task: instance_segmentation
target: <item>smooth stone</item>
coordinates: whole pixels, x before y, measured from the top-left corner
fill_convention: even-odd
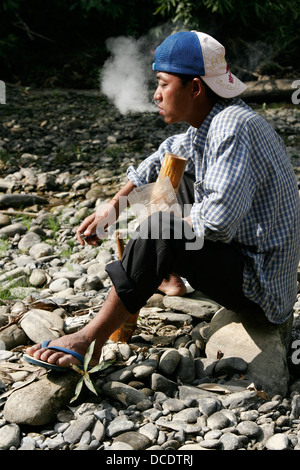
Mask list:
[[[64,321],[60,314],[54,311],[50,311],[39,309],[31,309],[23,316],[20,322],[21,327],[29,338],[35,343],[39,343],[48,340],[55,339],[63,335],[64,335]]]
[[[13,424],[7,424],[2,427],[0,427],[0,450],[8,450],[12,447],[18,447],[20,443],[21,433],[19,426],[17,424],[11,423]]]
[[[43,286],[47,281],[47,277],[46,273],[43,269],[35,268],[37,269],[33,269],[29,278],[29,282],[32,286],[39,287]]]
[[[138,379],[139,378],[143,379],[149,376],[156,370],[158,363],[158,361],[154,359],[149,359],[144,361],[140,364],[136,365],[132,370],[134,377]]]
[[[238,373],[242,374],[246,372],[248,367],[248,365],[246,361],[239,357],[225,357],[227,358],[222,358],[218,361],[217,362],[215,366],[214,373],[218,376],[229,374],[233,374]]]
[[[8,214],[6,214],[0,213],[0,228],[1,228],[10,224],[11,224],[11,220]]]
[[[225,432],[220,438],[219,440],[222,450],[228,450],[230,451],[239,449],[241,446],[240,440],[237,435],[234,434],[230,432]]]
[[[253,390],[243,390],[245,391],[236,392],[229,394],[222,399],[222,403],[224,407],[230,409],[241,408],[245,411],[251,408],[256,408],[262,401],[258,394]]]
[[[205,450],[209,450],[204,447],[203,447],[199,444],[185,444],[178,448],[178,450],[183,451],[192,451]]]
[[[108,438],[112,438],[124,432],[133,430],[135,427],[134,423],[125,416],[121,415],[122,416],[118,416],[109,423],[106,428],[106,435]]]
[[[265,444],[266,449],[275,451],[284,450],[288,450],[289,448],[289,440],[286,434],[278,433],[276,433],[267,440]]]
[[[201,441],[200,440],[199,445],[202,447],[208,449],[215,449],[219,447],[220,443],[218,439],[206,439]]]
[[[158,371],[162,373],[164,375],[172,375],[174,372],[180,361],[181,357],[177,349],[172,349],[170,348],[163,352],[163,354],[161,355],[158,367]]]
[[[34,245],[41,242],[41,238],[37,233],[33,232],[27,232],[21,239],[18,244],[18,249],[24,252],[27,251]]]
[[[18,208],[29,205],[42,204],[47,204],[48,201],[44,198],[40,196],[33,194],[27,194],[17,193],[15,194],[5,194],[0,196],[0,206]]]
[[[114,442],[109,448],[108,450],[121,451],[134,450],[134,448],[130,445],[124,442]]]
[[[151,389],[155,391],[160,391],[173,398],[178,389],[178,385],[177,383],[173,381],[168,379],[160,374],[154,372],[151,376]]]
[[[44,257],[48,256],[53,255],[54,251],[53,247],[47,243],[41,242],[42,243],[37,243],[30,248],[29,251],[29,255],[33,257],[33,258],[37,260]]]
[[[180,311],[188,314],[194,317],[201,319],[209,319],[219,310],[220,306],[214,302],[209,300],[202,297],[198,298],[196,293],[192,296],[187,297],[173,296],[165,296],[163,300],[164,306],[171,309]]]
[[[90,429],[94,423],[96,418],[92,415],[83,415],[77,419],[70,422],[70,424],[66,430],[63,434],[64,441],[67,443],[72,444],[79,442],[84,432]]]
[[[0,229],[0,234],[8,237],[12,237],[16,234],[24,235],[27,231],[27,228],[21,223],[14,223],[1,228]]]
[[[200,415],[200,410],[197,408],[191,407],[189,408],[185,408],[182,410],[174,414],[172,418],[174,420],[184,421],[184,422],[189,424],[194,423],[196,423],[198,418]]]
[[[143,393],[125,384],[120,383],[115,381],[111,381],[104,384],[102,388],[102,392],[109,397],[113,398],[115,400],[120,401],[123,405],[127,406],[132,405],[136,405],[138,410],[142,411],[152,407],[152,403],[150,399],[146,397]]]
[[[161,417],[156,420],[156,425],[171,429],[175,431],[181,431],[181,430],[186,433],[193,434],[197,434],[202,430],[201,425],[197,424],[188,424],[182,421],[177,420],[172,420],[172,421],[162,417]]]
[[[69,288],[70,287],[70,283],[69,279],[65,278],[60,278],[53,281],[49,284],[49,289],[53,292],[55,293],[63,291]]]
[[[251,439],[256,437],[259,436],[260,432],[260,428],[255,422],[251,421],[245,421],[247,420],[240,422],[236,427],[236,431],[240,434],[246,436]]]
[[[97,290],[95,291],[101,290],[104,286],[101,280],[98,276],[92,275],[94,276],[84,276],[74,282],[74,287],[75,291],[80,291],[87,292],[91,290]]]
[[[202,414],[209,416],[220,410],[221,406],[221,402],[217,399],[211,398],[199,398],[198,401],[199,410],[200,410]]]
[[[167,410],[171,412],[177,412],[182,411],[185,407],[185,406],[181,399],[180,401],[178,398],[169,398],[162,403],[162,408]]]
[[[44,375],[36,382],[32,382],[23,388],[16,390],[8,397],[3,410],[4,417],[8,422],[20,425],[39,426],[44,426],[54,421],[58,412],[68,404],[75,393],[75,387],[79,379],[78,374],[72,372],[60,374],[60,373],[51,372]]]
[[[238,357],[244,360],[248,365],[247,374],[254,383],[257,389],[262,389],[269,397],[279,394],[285,397],[288,389],[289,377],[286,355],[287,340],[290,335],[292,318],[285,325],[277,326],[272,324],[262,315],[260,315],[256,312],[249,312],[243,311],[235,312],[222,308],[214,316],[211,320],[205,352],[208,358],[215,359],[219,350],[222,352],[224,358],[233,357]]]
[[[218,361],[216,359],[197,357],[199,358],[195,358],[195,377],[199,379],[210,376],[213,376],[215,367]]]
[[[139,432],[149,438],[149,439],[153,445],[156,441],[158,436],[159,431],[157,427],[152,423],[148,423],[144,425],[143,425],[139,428]]]
[[[140,432],[127,431],[114,438],[114,443],[118,443],[122,442],[125,443],[130,446],[135,450],[143,450],[150,446],[151,444],[151,439],[146,435]]]
[[[16,324],[13,324],[8,326],[0,332],[0,345],[5,346],[5,349],[11,350],[12,349],[23,344],[23,345],[27,343],[27,337],[23,329],[21,328]]]
[[[230,419],[221,411],[217,411],[208,417],[207,421],[207,425],[210,429],[215,430],[215,429],[219,430],[227,427],[230,426]]]
[[[175,372],[179,380],[180,380],[182,384],[194,382],[193,381],[195,377],[195,366],[194,359],[189,349],[185,348],[179,348],[178,351],[180,355],[180,361],[177,368]]]

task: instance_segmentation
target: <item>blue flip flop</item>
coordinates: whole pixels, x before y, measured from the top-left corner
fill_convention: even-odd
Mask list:
[[[41,366],[49,370],[52,370],[61,372],[70,371],[71,367],[72,366],[66,367],[59,366],[55,364],[51,364],[45,361],[40,360],[35,358],[34,357],[27,354],[22,355],[26,361],[32,364],[36,365]],[[74,357],[80,361],[80,365],[77,365],[77,367],[82,368],[84,363],[84,357],[78,353],[72,350],[67,349],[62,347],[54,346],[48,346],[51,340],[47,340],[42,343],[41,348],[46,348],[55,350],[63,352],[67,354],[71,354]]]

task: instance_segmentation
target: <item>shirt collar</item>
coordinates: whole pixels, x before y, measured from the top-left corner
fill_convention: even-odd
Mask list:
[[[193,145],[199,148],[204,149],[204,147],[208,131],[212,121],[215,116],[228,106],[235,104],[239,101],[243,102],[238,98],[234,98],[229,100],[219,100],[213,107],[209,113],[206,117],[199,129],[195,128],[194,129]]]

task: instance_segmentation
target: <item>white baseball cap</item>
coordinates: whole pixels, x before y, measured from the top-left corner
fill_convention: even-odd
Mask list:
[[[244,92],[247,86],[229,71],[227,63],[225,59],[225,48],[216,40],[209,35],[205,33],[194,31],[185,31],[171,35],[164,40],[161,45],[156,48],[154,57],[153,70],[157,71],[200,76],[207,85],[219,96],[225,98],[231,98],[239,95]]]

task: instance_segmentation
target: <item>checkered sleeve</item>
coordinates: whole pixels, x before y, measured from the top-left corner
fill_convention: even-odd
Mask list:
[[[209,145],[206,146],[204,162],[207,166],[203,180],[196,181],[195,186],[196,199],[191,212],[192,221],[195,232],[200,235],[204,232],[204,236],[212,240],[217,240],[228,243],[233,239],[241,221],[250,209],[255,189],[251,177],[249,151],[249,146],[247,140],[247,135],[230,134],[223,135],[219,133],[209,138]]]
[[[188,159],[188,163],[185,171],[194,175],[194,163],[191,157],[192,136],[195,131],[191,126],[186,133],[174,135],[165,140],[160,146],[157,151],[144,160],[136,169],[132,166],[129,167],[127,171],[127,178],[136,186],[147,184],[156,181],[158,175],[161,167],[162,161],[166,153],[172,153],[179,155]]]

